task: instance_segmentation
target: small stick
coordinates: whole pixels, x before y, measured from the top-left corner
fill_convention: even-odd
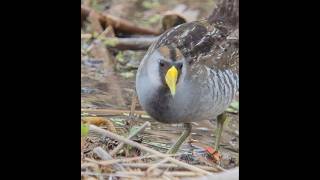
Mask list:
[[[130,114],[130,110],[126,110],[114,109],[81,109],[82,112],[84,112],[92,114],[109,115],[119,115],[123,114],[127,113],[125,114]],[[136,109],[135,114],[142,115],[146,115],[148,114],[144,111],[137,111]]]
[[[113,173],[99,173],[85,172],[81,172],[82,175],[94,175],[99,176],[97,175],[104,176],[114,176],[123,177],[140,176],[145,176],[145,172],[131,171],[120,171],[122,172],[118,172],[111,174]],[[194,172],[186,171],[174,171],[170,172],[164,172],[164,175],[172,176],[185,177],[195,176],[199,176],[199,174]]]
[[[89,53],[96,43],[97,45],[99,41],[100,42],[102,38],[103,38],[107,35],[105,34],[111,33],[109,32],[113,30],[112,29],[108,27],[109,28],[107,28],[98,35],[90,45],[90,46],[87,47],[85,51],[87,54]],[[91,38],[93,38],[93,34],[92,36],[91,34],[86,34],[87,38],[89,38],[89,35],[91,35],[90,39]],[[81,33],[81,38],[83,37]]]
[[[99,20],[99,14],[98,14],[94,11],[90,11],[90,12],[87,18],[91,24],[92,30],[99,33],[103,32],[103,28],[104,29],[100,23]]]
[[[93,37],[92,34],[81,34],[81,39],[91,39]]]
[[[127,139],[123,137],[106,130],[103,129],[93,125],[89,125],[89,131],[93,131],[104,136],[114,139],[118,141],[123,142],[132,146],[140,149],[152,154],[158,155],[159,157],[166,158],[173,163],[183,167],[192,171],[194,171],[203,174],[208,175],[213,174],[209,172],[188,164],[180,161],[176,159],[172,158],[167,155],[152,149],[148,147],[142,145],[129,139]]]
[[[92,11],[93,11],[97,14],[98,14],[100,24],[104,27],[108,26],[106,25],[110,25],[117,31],[119,31],[127,33],[138,34],[155,35],[159,35],[161,32],[158,30],[147,28],[139,27],[127,20],[117,17],[111,15],[106,13],[102,13],[98,12],[91,8],[83,5],[81,5],[81,25],[83,24],[83,20],[84,22]]]
[[[156,163],[148,168],[146,172],[149,173],[154,169],[159,167],[161,165],[165,163],[170,159],[166,158],[160,161],[161,162]]]
[[[97,147],[93,149],[93,151],[96,155],[97,153],[97,156],[103,160],[111,160],[113,159],[111,155],[102,148],[101,147]],[[124,171],[126,169],[123,166],[117,163],[116,162],[113,166],[115,169]]]
[[[208,176],[208,179],[212,179],[227,180],[238,180],[239,178],[239,167],[234,168],[229,170],[227,170],[221,173],[211,174],[213,175]]]
[[[150,122],[146,121],[148,122],[145,122],[142,126],[138,127],[140,128],[138,129],[130,135],[129,135],[128,139],[132,139],[134,137],[139,133],[141,132],[147,127],[151,125]],[[123,147],[125,144],[126,143],[122,142],[110,152],[110,155],[113,156],[119,152]]]
[[[121,163],[122,166],[126,167],[135,168],[146,169],[150,167],[150,164],[148,163]],[[195,166],[197,167],[207,171],[218,172],[222,171],[221,170],[217,168],[208,166],[196,165]],[[185,169],[181,167],[180,167],[175,164],[161,164],[157,167],[160,168],[173,168],[178,170]]]
[[[84,176],[96,176],[109,177],[113,177],[111,176],[116,177],[121,177],[128,178],[132,179],[132,178],[136,179],[140,179],[138,177],[134,177],[131,175],[126,175],[111,173],[103,173],[87,172],[81,172],[81,175]]]
[[[158,36],[146,37],[132,37],[128,38],[110,37],[99,36],[95,39],[98,39],[102,41],[108,48],[114,48],[120,50],[147,50],[151,44],[157,40],[158,38]],[[90,39],[94,38],[92,34],[81,34],[81,39]]]
[[[98,164],[90,162],[89,163],[85,163],[81,164],[81,169],[85,169],[86,168],[91,167],[95,169],[98,169]]]
[[[135,91],[134,90],[132,97],[131,107],[130,111],[129,118],[130,121],[134,120],[134,115],[136,104],[137,96]]]
[[[104,166],[113,165],[111,164],[118,163],[127,162],[139,160],[150,158],[156,158],[160,156],[157,155],[145,155],[147,156],[132,157],[130,158],[116,159],[104,161],[97,161],[89,158],[85,158],[86,161],[98,164]],[[171,154],[167,156],[177,156],[180,154],[173,155],[175,154]]]
[[[112,38],[104,38],[104,41],[103,41],[107,47],[111,48],[115,48],[119,50],[147,50],[151,44],[157,40],[158,39],[157,35],[156,37],[139,37],[121,38],[114,37]]]

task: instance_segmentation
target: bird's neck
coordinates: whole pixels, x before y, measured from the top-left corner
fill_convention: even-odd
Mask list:
[[[166,115],[169,115],[171,111],[172,107],[171,106],[173,99],[168,88],[164,86],[159,86],[152,94],[152,98],[149,98],[151,101],[148,102],[145,108],[150,115],[155,118],[159,121],[162,122],[166,121]]]
[[[160,100],[161,102],[162,100],[164,104],[165,103],[167,102],[168,103],[171,98],[172,100],[172,94],[171,96],[170,90],[167,85],[163,84],[162,85],[158,87],[156,93]]]

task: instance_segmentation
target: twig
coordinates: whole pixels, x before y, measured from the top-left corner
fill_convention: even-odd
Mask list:
[[[111,26],[108,26],[104,31],[100,33],[90,45],[86,48],[85,52],[88,54],[95,45],[100,43],[101,40],[106,37],[106,35],[113,31]],[[91,35],[90,38],[93,38],[94,36],[90,34],[85,34],[87,35],[85,37],[89,38],[89,35]],[[81,36],[82,38],[82,33]]]
[[[161,161],[156,163],[148,168],[146,172],[149,173],[154,169],[159,167],[161,165],[165,163],[170,159],[166,158],[162,160]]]
[[[198,179],[209,180],[209,179],[216,180],[239,180],[239,167],[234,168],[229,170],[225,170],[224,172],[219,173],[215,173],[211,175],[207,176],[203,176],[200,178]],[[183,180],[193,180],[193,178],[189,177],[191,178],[186,178]]]
[[[104,136],[114,139],[118,141],[123,142],[132,146],[140,149],[152,154],[158,155],[159,157],[166,158],[173,163],[183,167],[192,171],[194,171],[203,174],[208,175],[212,174],[210,172],[206,171],[194,166],[188,164],[175,159],[170,157],[167,155],[149,148],[131,140],[125,138],[116,134],[112,133],[109,131],[105,130],[93,125],[90,125],[89,127],[89,131],[93,131]]]
[[[88,158],[85,158],[83,159],[89,162],[99,164],[99,161]]]
[[[145,172],[131,171],[120,171],[122,172],[110,173],[97,173],[85,172],[81,172],[81,175],[85,175],[108,176],[128,177],[135,176],[145,176]],[[200,175],[194,172],[186,171],[173,171],[171,172],[164,172],[164,175],[172,176],[185,177],[195,176],[199,176]]]
[[[186,171],[173,171],[169,172],[164,172],[163,175],[176,176],[183,177],[198,176],[199,176],[199,174],[194,172]],[[145,176],[145,172],[140,172],[134,171],[128,172],[129,171],[125,172],[117,172],[116,174],[130,175],[141,176]]]
[[[111,109],[81,109],[82,112],[90,113],[91,114],[108,115],[115,115],[130,114],[130,110]],[[135,110],[135,114],[140,115],[146,115],[148,114],[144,111],[139,111]]]
[[[150,167],[150,164],[148,163],[121,163],[122,166],[127,167],[133,168],[146,169]],[[180,167],[175,164],[161,164],[157,166],[159,167],[157,168],[173,168],[178,170],[185,169],[182,167]],[[218,172],[222,171],[221,170],[217,168],[208,166],[196,165],[195,166],[197,167],[207,171]]]
[[[132,139],[134,137],[139,133],[143,131],[145,128],[151,125],[150,122],[146,121],[148,122],[146,122],[140,127],[136,131],[129,135],[128,139]],[[110,155],[113,156],[119,152],[123,147],[126,144],[123,142],[122,141],[119,145],[110,152]]]
[[[98,176],[109,177],[107,176],[111,177],[109,176],[123,177],[133,179],[131,178],[137,179],[141,179],[137,177],[133,177],[132,175],[124,175],[112,173],[102,173],[86,172],[81,172],[81,175],[84,176]]]
[[[136,104],[137,96],[135,90],[132,95],[131,108],[130,107],[129,121],[133,121],[134,119],[134,115]]]
[[[150,36],[124,38],[112,37],[105,37],[100,35],[95,39],[99,40],[98,39],[102,41],[108,48],[114,48],[120,50],[144,50],[148,49],[150,45],[158,39],[158,36],[154,36],[148,37]],[[95,37],[91,34],[81,34],[81,39],[90,39]],[[88,48],[87,52],[89,50]],[[108,28],[107,29],[109,32]]]
[[[126,120],[126,124],[130,127],[128,128],[132,128],[132,127],[135,123],[133,122],[137,122],[135,120],[136,117],[135,113],[136,107],[137,95],[135,89],[132,94],[131,103],[130,112],[128,118]]]
[[[156,155],[145,155],[147,156],[132,157],[130,158],[116,159],[104,161],[97,161],[92,159],[86,158],[85,159],[86,161],[98,164],[104,166],[113,165],[111,164],[118,163],[127,162],[139,160],[150,158],[156,158],[160,156]],[[167,156],[174,157],[172,156],[177,156],[180,154],[173,155],[175,154],[171,154]]]
[[[95,163],[89,162],[91,163],[85,163],[81,164],[81,169],[85,169],[90,167],[96,170],[99,169],[98,165]]]
[[[99,15],[98,13],[94,11],[90,11],[90,12],[87,18],[89,21],[93,31],[94,32],[102,33],[104,29],[100,23],[99,20]]]
[[[91,34],[81,34],[81,39],[89,39],[93,38],[93,35]]]
[[[97,153],[97,156],[103,160],[111,160],[113,159],[111,155],[102,148],[101,147],[97,147],[93,149],[93,151],[96,155]],[[116,162],[113,166],[115,169],[124,171],[126,169],[123,166],[117,163]]]
[[[155,30],[147,28],[139,27],[128,21],[124,19],[122,19],[118,17],[113,16],[109,14],[104,13],[104,14],[97,12],[91,8],[81,5],[81,25],[86,18],[87,18],[91,11],[94,11],[98,14],[99,18],[98,18],[100,23],[103,27],[107,27],[107,25],[111,25],[116,31],[119,31],[127,33],[136,34],[155,35],[159,35],[160,33],[160,31]]]
[[[157,35],[156,37],[140,37],[122,38],[115,38],[117,37],[111,38],[105,38],[104,41],[106,46],[110,48],[115,48],[119,50],[144,50],[148,49],[150,45],[158,39]]]

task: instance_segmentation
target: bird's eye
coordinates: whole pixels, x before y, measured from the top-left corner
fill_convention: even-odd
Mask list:
[[[178,65],[177,63],[177,68],[180,69],[184,66],[182,65],[184,64],[180,63]]]
[[[162,68],[165,64],[166,63],[162,60],[160,60],[159,63]]]

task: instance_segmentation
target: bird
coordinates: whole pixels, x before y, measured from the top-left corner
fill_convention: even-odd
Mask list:
[[[139,65],[136,77],[136,90],[139,102],[143,109],[154,119],[162,123],[173,124],[183,124],[184,129],[181,135],[167,153],[172,154],[177,152],[182,144],[191,133],[192,123],[204,120],[210,120],[217,121],[217,127],[215,145],[215,149],[218,150],[224,123],[226,119],[226,115],[225,111],[231,103],[239,90],[239,42],[238,19],[238,0],[223,0],[217,7],[210,17],[205,19],[181,24],[166,31],[151,45]]]

